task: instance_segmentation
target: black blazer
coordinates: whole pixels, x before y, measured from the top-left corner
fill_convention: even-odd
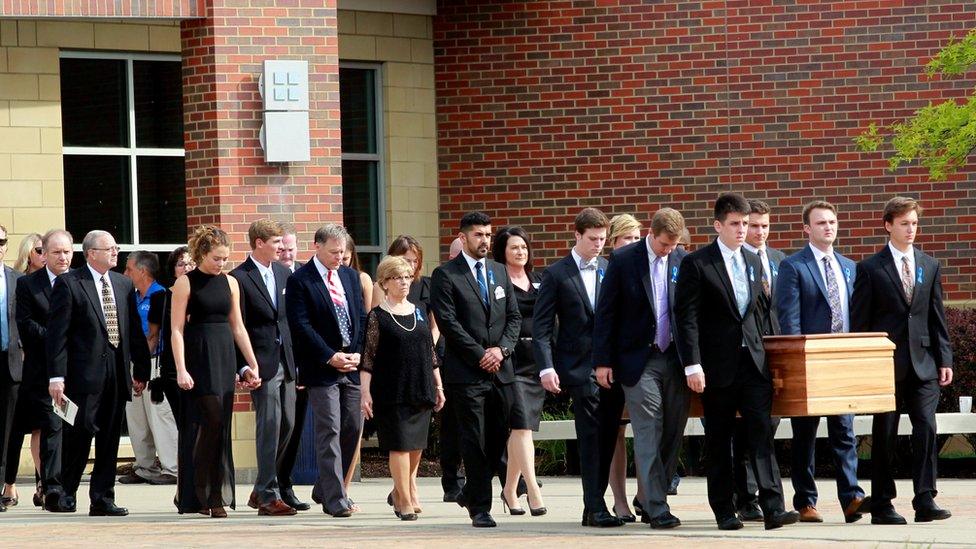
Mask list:
[[[757,255],[743,251],[742,255],[750,283],[750,301],[744,316],[739,314],[732,285],[717,241],[688,255],[682,262],[676,288],[674,309],[676,344],[684,367],[700,363],[704,371],[707,386],[714,388],[726,387],[734,381],[737,368],[740,347],[744,341],[754,362],[764,376],[770,378],[766,364],[762,336],[774,334],[775,312],[771,310],[770,301],[762,290],[761,263]]]
[[[851,332],[886,332],[896,346],[894,357],[896,381],[903,380],[911,367],[919,379],[924,381],[938,378],[938,369],[942,367],[952,368],[952,354],[944,311],[941,281],[941,269],[939,261],[914,248],[916,270],[913,297],[910,304],[904,293],[899,272],[895,270],[893,256],[887,244],[881,251],[857,264],[850,314]]]
[[[611,366],[614,370],[616,379],[628,387],[638,383],[652,349],[657,328],[657,317],[654,305],[653,291],[646,237],[638,241],[617,250],[612,253],[598,306],[594,339],[594,363],[599,366]],[[675,317],[674,313],[675,289],[681,263],[688,252],[676,248],[668,257],[667,270],[668,301],[672,336],[675,332]]]
[[[0,312],[6,316],[8,331],[7,365],[10,378],[15,384],[23,381],[23,346],[19,334],[18,326],[16,321],[17,301],[17,288],[23,274],[12,269],[0,263],[0,268],[4,269],[5,281],[6,310]]]
[[[16,322],[24,352],[23,375],[23,383],[33,386],[48,386],[50,380],[47,376],[45,338],[50,299],[53,291],[46,267],[22,277],[18,281],[16,293],[17,297]]]
[[[779,269],[781,264],[787,257],[785,253],[777,249],[767,246],[766,251],[770,266],[770,290],[774,300],[775,298],[779,275]],[[745,252],[754,253],[743,247],[743,251]],[[758,258],[758,254],[755,254]]]
[[[117,363],[109,341],[99,294],[89,268],[84,266],[58,277],[53,288],[45,338],[48,377],[65,377],[65,391],[68,396],[100,393],[104,388],[106,373],[109,368],[121,367],[127,389],[125,399],[130,400],[132,378],[148,382],[150,373],[150,353],[136,306],[134,287],[128,278],[114,271],[108,271],[117,309],[120,340],[121,364]],[[133,372],[130,376],[128,364],[133,363]]]
[[[341,373],[326,362],[336,353],[342,351],[342,339],[335,306],[330,296],[324,280],[319,274],[314,261],[310,260],[287,279],[285,298],[287,309],[287,317],[294,345],[294,358],[301,366],[298,370],[298,384],[305,386],[326,386],[336,384],[342,376],[346,376],[355,383],[360,383],[358,370],[348,374]],[[350,353],[361,353],[363,349],[366,314],[358,271],[340,265],[338,275],[345,292],[350,318]]]
[[[288,269],[276,262],[271,262],[271,269],[274,275],[277,298],[277,307],[272,301],[259,269],[250,256],[249,258],[229,273],[238,280],[240,288],[240,306],[243,320],[258,364],[260,377],[264,380],[271,380],[277,372],[279,363],[284,365],[284,372],[286,380],[294,380],[296,375],[291,336],[287,318],[286,293],[286,283],[291,273]],[[247,366],[238,349],[238,365]]]
[[[514,371],[511,357],[504,359],[498,373],[491,374],[481,369],[478,364],[488,347],[505,347],[513,351],[519,336],[521,317],[512,284],[503,265],[491,260],[485,261],[490,306],[487,311],[482,302],[477,283],[463,253],[432,271],[431,281],[431,305],[441,332],[445,340],[445,352],[441,371],[445,383],[458,384],[473,384],[494,378],[505,385],[514,381]]]
[[[594,382],[593,341],[595,312],[591,307],[577,263],[570,254],[549,267],[543,272],[533,313],[533,351],[539,371],[553,367],[560,378],[560,384],[566,386],[578,386]],[[607,270],[607,260],[602,257],[598,259],[598,269],[596,291],[598,309],[603,297],[601,279]]]

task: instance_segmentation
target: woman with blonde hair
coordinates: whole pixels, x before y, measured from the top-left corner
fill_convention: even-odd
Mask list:
[[[368,315],[365,348],[361,370],[361,406],[365,419],[374,418],[380,447],[389,452],[389,465],[394,484],[390,497],[397,517],[405,521],[416,520],[420,509],[416,479],[422,452],[426,445],[433,411],[440,410],[446,402],[427,316],[408,300],[408,292],[415,275],[414,269],[403,257],[389,256],[378,265],[377,281],[385,295]]]
[[[248,366],[243,370],[243,382],[250,391],[259,387],[258,365],[242,320],[238,281],[223,272],[230,253],[229,236],[216,226],[204,225],[196,229],[188,244],[190,254],[197,267],[178,278],[172,289],[171,345],[182,401],[180,407],[178,485],[176,503],[179,513],[196,512],[215,518],[226,518],[225,506],[235,507],[235,488],[231,436],[235,383],[238,378],[235,343]]]
[[[625,434],[626,426],[630,421],[625,408],[618,432],[616,447],[610,469],[609,485],[614,497],[613,511],[618,517],[626,522],[636,522],[636,517],[631,511],[626,492],[627,470],[627,450]],[[629,214],[619,214],[610,220],[607,242],[614,250],[641,240],[642,224],[633,216]],[[639,515],[641,511],[638,503],[644,499],[638,482],[638,490],[634,500],[635,509]]]
[[[36,233],[30,233],[23,238],[19,247],[18,256],[13,268],[16,271],[26,274],[30,274],[45,267],[45,259],[43,254],[42,237]]]

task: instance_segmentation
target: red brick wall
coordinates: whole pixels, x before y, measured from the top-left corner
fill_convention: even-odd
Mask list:
[[[581,206],[598,206],[608,214],[633,213],[646,224],[660,206],[678,207],[690,222],[695,246],[712,239],[710,205],[719,192],[730,190],[768,200],[773,208],[773,245],[789,251],[803,245],[800,212],[805,202],[822,197],[839,205],[842,234],[838,249],[858,260],[885,242],[879,211],[886,200],[897,193],[918,196],[925,207],[919,246],[943,262],[949,299],[976,300],[976,178],[972,169],[946,182],[930,183],[920,168],[887,173],[883,154],[859,154],[850,140],[872,121],[889,124],[931,101],[964,97],[976,84],[972,79],[926,81],[921,68],[948,40],[976,27],[976,3],[965,1],[724,1],[680,2],[639,0],[496,2],[470,0],[440,3],[434,25],[443,249],[457,231],[457,220],[466,210],[481,209],[493,216],[495,226],[522,224],[533,236],[538,266],[565,254],[572,238],[571,220]]]
[[[233,242],[232,262],[241,261],[249,250],[246,235],[249,224],[262,216],[295,223],[301,250],[311,250],[311,235],[322,223],[342,221],[339,110],[337,21],[336,0],[299,0],[285,4],[271,0],[252,0],[243,4],[233,0],[208,0],[207,17],[182,22],[185,145],[188,222],[190,229],[201,223],[216,223],[230,233]],[[266,164],[257,136],[262,122],[262,101],[257,87],[264,59],[306,59],[309,63],[311,162]],[[247,400],[240,400],[237,407],[248,409]]]

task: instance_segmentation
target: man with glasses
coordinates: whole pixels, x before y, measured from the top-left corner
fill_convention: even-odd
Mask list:
[[[87,463],[93,437],[95,441],[96,455],[89,488],[90,516],[126,516],[129,510],[116,506],[114,494],[115,475],[123,407],[130,397],[130,390],[140,395],[150,374],[150,353],[136,307],[133,284],[129,279],[111,269],[117,265],[119,248],[111,234],[97,230],[88,233],[81,244],[87,265],[58,277],[55,282],[46,337],[49,392],[55,406],[64,407],[68,397],[78,408],[74,423],[65,427],[62,477],[65,497],[74,498]],[[130,361],[133,365],[131,377],[129,369]]]
[[[0,450],[0,479],[5,471],[5,459],[8,440],[11,434],[19,389],[22,378],[22,356],[17,327],[15,322],[16,294],[15,290],[18,278],[23,275],[0,263],[0,399]],[[0,261],[1,263],[7,251],[8,237],[6,228],[0,224]],[[0,500],[0,512],[6,511],[6,506]]]

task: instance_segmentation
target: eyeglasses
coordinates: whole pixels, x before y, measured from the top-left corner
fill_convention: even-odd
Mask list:
[[[7,238],[4,238],[0,239],[0,247],[5,246],[7,245],[8,241],[8,239]]]
[[[38,255],[42,255],[43,251],[43,248],[41,247],[37,247],[33,248],[34,253]]]
[[[91,250],[102,251],[114,252],[118,253],[120,251],[120,247],[118,246],[111,246],[113,247],[99,248],[90,248]]]
[[[387,280],[397,281],[398,282],[408,281],[412,281],[414,277],[410,275],[400,275],[402,276],[397,276],[391,277]]]

